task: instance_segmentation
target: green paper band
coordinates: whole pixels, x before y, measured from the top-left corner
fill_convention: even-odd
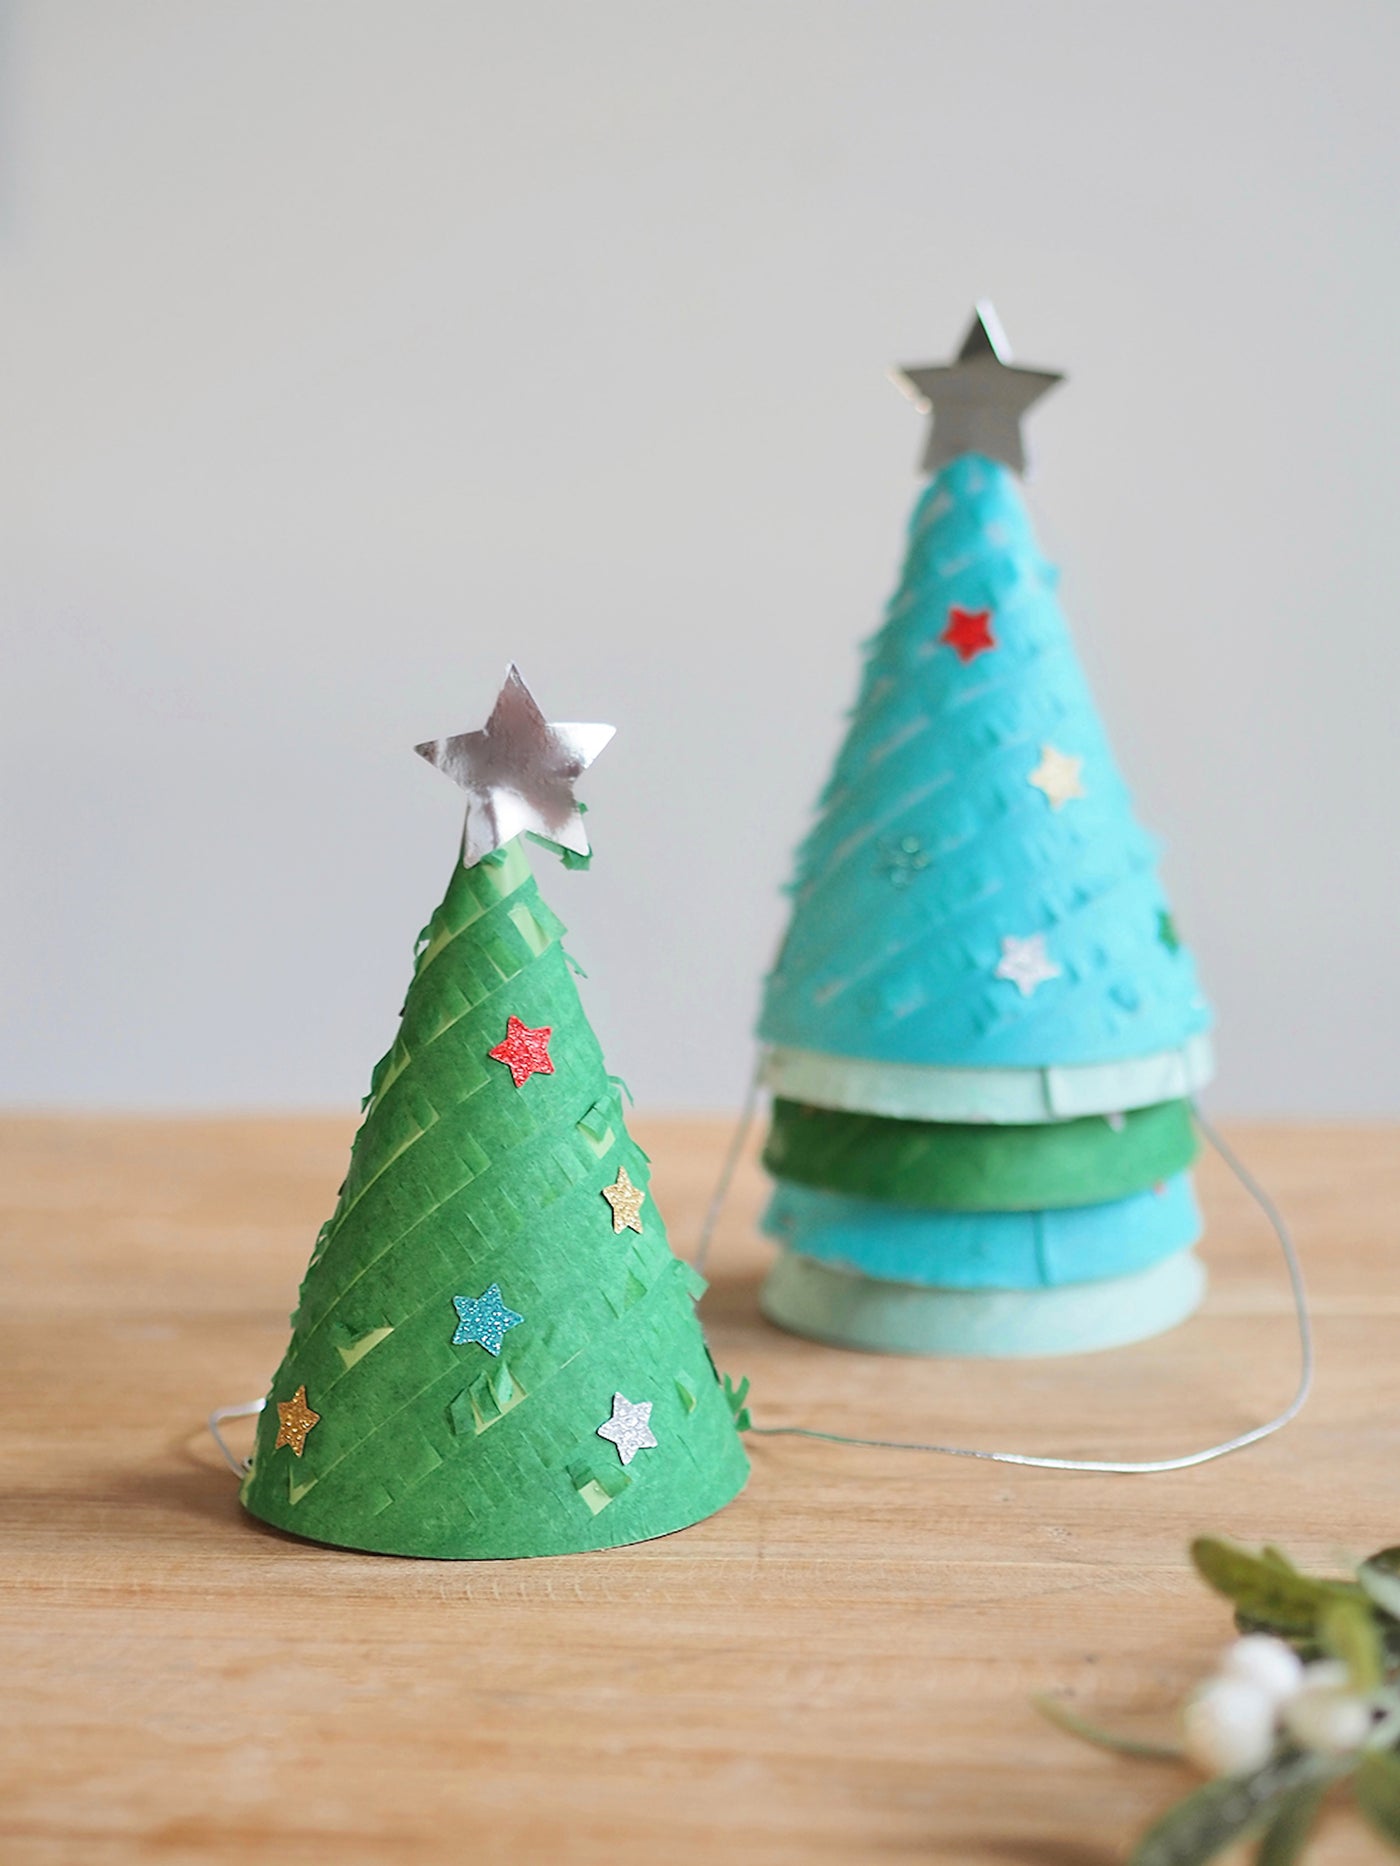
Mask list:
[[[1208,1083],[1215,1071],[1211,1039],[1204,1034],[1191,1039],[1182,1049],[1123,1062],[1037,1069],[963,1069],[880,1062],[775,1046],[764,1057],[762,1081],[777,1096],[822,1107],[874,1114],[890,1118],[964,1123],[1029,1124],[1093,1114],[1114,1113],[1191,1096]]]
[[[378,1066],[335,1214],[320,1234],[302,1289],[291,1341],[262,1416],[243,1500],[252,1515],[308,1538],[358,1549],[432,1557],[503,1557],[575,1552],[642,1541],[696,1522],[728,1502],[746,1481],[747,1461],[693,1310],[701,1282],[669,1252],[662,1218],[648,1194],[641,1209],[643,1231],[615,1233],[605,1191],[624,1166],[635,1187],[648,1185],[648,1160],[627,1134],[620,1102],[558,940],[563,928],[542,900],[518,842],[470,869],[456,866],[444,900],[422,937],[396,1043]],[[457,1296],[476,1302],[494,1284],[515,1321],[499,1339],[499,1354],[477,1341],[454,1344]],[[535,1031],[548,1026],[551,1073],[531,1073],[519,1086],[490,1052],[505,1036],[510,1015]],[[655,1446],[638,1449],[624,1467],[615,1445],[596,1435],[617,1395],[650,1405]],[[302,1456],[278,1444],[279,1407],[302,1387],[318,1420],[306,1434]]]
[[[1121,1277],[1032,1291],[930,1289],[873,1280],[785,1252],[768,1276],[759,1299],[764,1314],[781,1329],[830,1344],[870,1352],[913,1355],[1011,1358],[1091,1352],[1146,1339],[1181,1323],[1198,1307],[1205,1289],[1205,1272],[1193,1253],[1186,1250],[1143,1270]]]
[[[763,1161],[773,1177],[904,1206],[967,1211],[1017,1211],[1092,1204],[1126,1197],[1182,1171],[1195,1158],[1196,1144],[1188,1103],[1173,1101],[1129,1112],[1114,1124],[1102,1116],[1016,1127],[904,1121],[818,1108],[778,1098]]]

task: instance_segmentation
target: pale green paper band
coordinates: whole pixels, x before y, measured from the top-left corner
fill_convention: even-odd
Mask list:
[[[1004,1358],[1076,1354],[1120,1346],[1162,1333],[1184,1321],[1200,1305],[1206,1282],[1203,1266],[1189,1249],[1127,1276],[1036,1290],[950,1290],[880,1282],[790,1253],[782,1254],[763,1286],[759,1304],[768,1319],[789,1332],[833,1345],[869,1352],[912,1355]]]
[[[1016,1125],[1123,1111],[1189,1097],[1205,1086],[1215,1072],[1211,1038],[1201,1033],[1182,1048],[1124,1062],[1037,1069],[963,1069],[876,1062],[800,1049],[773,1047],[764,1056],[762,1082],[774,1095],[816,1106],[904,1119]]]

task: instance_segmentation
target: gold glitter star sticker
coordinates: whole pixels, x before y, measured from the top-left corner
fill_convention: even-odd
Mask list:
[[[290,1446],[295,1456],[299,1458],[303,1455],[306,1437],[310,1431],[319,1421],[321,1416],[310,1408],[307,1401],[305,1384],[300,1386],[291,1400],[277,1403],[279,1426],[273,1450],[285,1445]]]
[[[614,1232],[619,1233],[628,1227],[638,1233],[643,1231],[640,1215],[642,1205],[646,1195],[644,1189],[633,1185],[624,1167],[619,1167],[618,1178],[613,1184],[602,1189],[602,1195],[611,1206]]]
[[[1052,807],[1058,811],[1067,801],[1086,796],[1081,780],[1083,757],[1065,754],[1048,743],[1041,747],[1041,763],[1028,775],[1028,782],[1042,791]]]

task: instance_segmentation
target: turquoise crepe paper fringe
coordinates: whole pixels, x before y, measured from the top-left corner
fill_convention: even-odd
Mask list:
[[[1191,1246],[1201,1236],[1202,1224],[1189,1172],[1182,1172],[1156,1189],[1104,1204],[1031,1212],[954,1212],[914,1211],[779,1181],[762,1221],[763,1231],[791,1251],[871,1278],[912,1285],[975,1289],[1026,1289],[1061,1286],[1137,1271]]]
[[[1181,1047],[1211,1022],[1190,954],[1175,938],[1156,868],[1158,845],[1138,824],[1079,666],[1055,592],[1058,575],[1040,554],[1015,478],[1002,466],[972,454],[950,464],[931,482],[914,515],[901,583],[867,655],[860,697],[813,829],[799,852],[792,918],[779,962],[767,982],[759,1034],[768,1043],[882,1061],[966,1067],[1045,1067],[1126,1059]],[[995,974],[1003,938],[1040,933],[1060,973],[1027,996]],[[1084,795],[1056,810],[1028,780],[1046,744],[1083,759]],[[951,608],[990,610],[997,647],[966,662],[938,641]]]

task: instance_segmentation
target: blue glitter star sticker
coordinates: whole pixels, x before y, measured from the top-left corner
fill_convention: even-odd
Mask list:
[[[474,1299],[455,1295],[452,1300],[459,1318],[458,1324],[452,1339],[453,1345],[478,1344],[493,1356],[499,1355],[505,1333],[526,1318],[505,1306],[498,1284],[493,1283],[480,1297]]]

